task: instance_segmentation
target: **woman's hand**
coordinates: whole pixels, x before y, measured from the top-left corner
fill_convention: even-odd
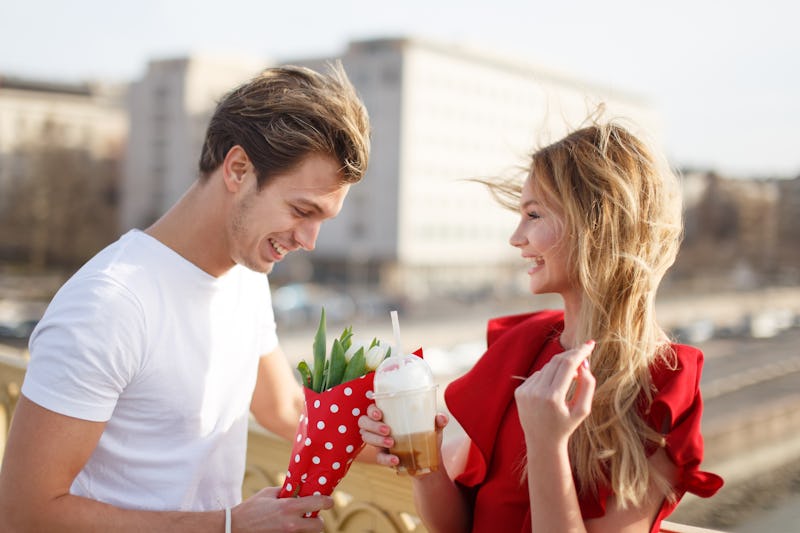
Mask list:
[[[376,458],[376,462],[382,465],[394,467],[399,464],[399,457],[390,453],[390,449],[394,444],[394,440],[391,435],[391,428],[383,422],[383,414],[374,403],[368,407],[367,414],[359,418],[358,423],[362,439],[366,444],[374,446],[379,449]],[[439,452],[441,456],[442,431],[448,422],[448,416],[439,412],[436,416],[436,424]]]
[[[594,342],[590,341],[580,347],[566,351],[553,357],[544,367],[527,378],[515,391],[515,398],[522,427],[528,442],[545,439],[552,444],[565,444],[569,437],[584,419],[589,415],[595,387],[595,379],[589,369],[588,358],[594,347]]]

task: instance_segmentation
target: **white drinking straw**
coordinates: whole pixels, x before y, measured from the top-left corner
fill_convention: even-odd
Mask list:
[[[391,310],[390,313],[395,340],[395,351],[392,355],[396,356],[400,356],[402,352],[401,351],[400,331],[399,324],[398,312],[395,310]]]

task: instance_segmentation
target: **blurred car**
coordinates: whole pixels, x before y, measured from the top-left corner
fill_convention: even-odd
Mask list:
[[[290,327],[303,326],[315,323],[319,320],[321,309],[325,308],[327,322],[337,324],[352,320],[356,313],[356,304],[352,297],[345,293],[324,285],[309,283],[291,283],[273,290],[272,295],[272,301],[277,325]]]

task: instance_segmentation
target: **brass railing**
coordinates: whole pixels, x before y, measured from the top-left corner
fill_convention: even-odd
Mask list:
[[[386,468],[355,462],[334,494],[335,508],[323,512],[326,533],[361,533],[365,532],[386,533],[423,533],[427,531],[415,513],[410,480],[395,474]],[[243,487],[243,496],[248,496],[267,486],[277,486],[282,483],[290,452],[290,444],[254,426],[249,434],[246,471]],[[17,402],[26,366],[26,358],[0,352],[0,457],[4,449],[9,424]],[[665,522],[662,527],[662,533],[711,533],[711,530],[678,524]]]

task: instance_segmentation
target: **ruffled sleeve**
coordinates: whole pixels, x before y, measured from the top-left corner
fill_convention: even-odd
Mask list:
[[[678,468],[677,481],[675,486],[676,498],[674,502],[665,500],[651,531],[658,531],[659,524],[673,511],[684,494],[688,492],[706,498],[714,495],[723,486],[723,480],[719,475],[699,470],[703,457],[703,441],[701,431],[701,423],[703,404],[699,386],[703,363],[703,353],[698,349],[690,346],[674,344],[675,366],[660,362],[651,369],[652,380],[656,391],[649,409],[643,415],[650,426],[663,434],[665,441],[665,450],[669,458]]]
[[[717,475],[700,471],[699,467],[703,457],[703,441],[701,433],[701,423],[703,404],[699,386],[703,362],[703,353],[695,347],[675,344],[673,348],[676,354],[676,364],[675,368],[662,362],[654,366],[651,372],[653,382],[656,392],[649,410],[645,415],[649,425],[664,435],[666,443],[666,453],[679,470],[678,484],[676,488],[681,494],[687,491],[702,497],[709,497],[716,493],[723,483],[722,479]]]

